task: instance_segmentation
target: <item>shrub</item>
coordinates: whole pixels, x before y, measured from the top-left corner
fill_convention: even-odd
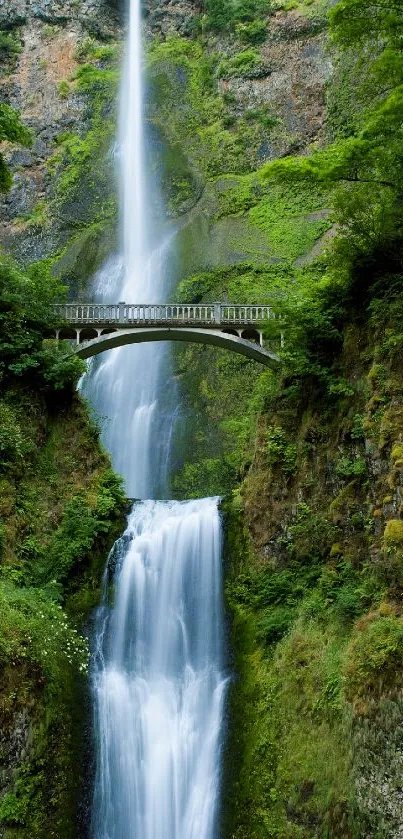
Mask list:
[[[241,23],[236,26],[236,32],[239,38],[242,42],[254,45],[258,45],[264,42],[267,34],[267,25],[262,21],[256,20],[249,23]]]
[[[232,57],[221,62],[218,68],[218,76],[226,78],[238,76],[241,76],[248,73],[256,67],[259,62],[259,55],[255,49],[249,49],[243,51]]]
[[[382,694],[391,684],[395,685],[397,679],[401,684],[401,677],[403,661],[403,619],[394,615],[382,615],[374,612],[358,622],[355,633],[347,649],[344,671],[346,698],[353,699],[372,693]]]
[[[267,439],[267,459],[269,464],[280,466],[286,475],[292,475],[296,471],[297,463],[297,449],[296,445],[289,442],[283,429],[279,427],[272,426],[267,429],[266,435]]]
[[[4,402],[0,402],[0,471],[11,468],[14,469],[23,465],[25,458],[32,446],[30,441],[24,436],[14,410],[9,405]]]
[[[0,62],[3,62],[13,60],[21,51],[21,45],[12,33],[6,32],[0,30]]]
[[[383,538],[384,544],[387,547],[403,547],[403,521],[399,519],[392,519],[386,522]]]
[[[295,609],[289,606],[277,606],[269,609],[262,614],[258,620],[257,625],[257,637],[266,645],[277,643],[286,634],[293,622],[295,615]]]
[[[63,80],[59,82],[58,87],[58,92],[60,97],[62,98],[66,98],[69,96],[70,90],[70,86],[68,81],[67,80]]]
[[[13,107],[6,103],[0,103],[0,142],[7,141],[27,146],[31,145],[32,141],[32,134],[21,121],[19,114]],[[12,181],[12,177],[6,165],[3,155],[0,152],[0,191],[6,191],[11,187]]]
[[[350,458],[347,456],[343,456],[336,464],[335,469],[337,476],[348,478],[365,475],[367,470],[366,462],[364,458]]]
[[[50,264],[46,262],[34,264],[27,273],[22,272],[12,260],[0,256],[0,384],[5,386],[16,380],[29,380],[29,383],[43,390],[51,391],[72,390],[83,369],[82,363],[76,357],[67,358],[61,348],[57,349],[56,345],[43,347],[44,338],[58,324],[52,309],[52,304],[62,296],[65,290],[51,272]]]

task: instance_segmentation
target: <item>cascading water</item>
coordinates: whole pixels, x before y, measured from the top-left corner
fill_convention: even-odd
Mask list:
[[[130,517],[127,530],[117,549],[115,577],[116,603],[110,615],[105,603],[99,611],[97,639],[95,686],[97,698],[97,724],[99,736],[99,758],[95,789],[93,836],[99,839],[211,839],[215,831],[219,782],[220,733],[225,682],[222,670],[222,611],[220,581],[220,522],[216,498],[187,502],[144,502],[136,505]]]
[[[175,229],[152,217],[160,203],[157,188],[149,171],[143,115],[141,25],[141,0],[130,0],[128,40],[121,92],[121,107],[118,152],[120,175],[121,217],[121,255],[110,258],[94,279],[94,298],[100,302],[156,303],[163,302],[169,291]],[[175,415],[175,388],[170,377],[169,347],[161,344],[117,348],[91,363],[90,372],[84,379],[82,391],[102,420],[104,443],[111,453],[116,470],[124,476],[128,495],[134,498],[150,498],[157,492],[165,498],[167,490],[167,468],[172,425]],[[170,381],[169,389],[163,385]]]
[[[103,601],[97,613],[92,676],[95,715],[96,769],[91,826],[92,839],[213,839],[217,834],[217,813],[219,794],[221,725],[226,678],[223,671],[223,624],[221,594],[220,521],[217,498],[192,501],[141,501],[134,506],[125,533],[116,544],[105,571]],[[149,345],[116,349],[94,363],[85,378],[82,389],[97,413],[107,417],[103,435],[116,469],[124,476],[129,496],[150,499],[166,488],[175,391],[171,384],[169,400],[164,382],[169,381],[169,357],[163,345]],[[155,236],[151,222],[142,111],[140,0],[130,0],[129,36],[122,97],[119,153],[122,191],[122,256],[111,258],[95,278],[94,295],[103,301],[122,299],[135,303],[158,303],[166,296],[173,230]],[[114,605],[109,605],[111,583],[114,591]]]

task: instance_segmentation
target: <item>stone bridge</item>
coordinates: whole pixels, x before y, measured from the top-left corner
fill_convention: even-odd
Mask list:
[[[56,339],[73,341],[76,354],[85,359],[113,348],[128,344],[155,341],[184,341],[219,346],[253,359],[267,366],[275,367],[280,361],[274,352],[263,347],[262,327],[264,323],[277,316],[269,305],[237,305],[218,303],[204,304],[173,304],[143,305],[120,302],[115,304],[71,303],[54,305],[55,313],[66,324],[56,330]]]

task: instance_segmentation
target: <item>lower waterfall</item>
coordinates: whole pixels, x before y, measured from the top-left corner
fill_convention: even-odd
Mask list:
[[[127,529],[112,551],[105,574],[103,602],[98,610],[93,675],[97,740],[97,765],[94,795],[92,835],[95,839],[215,839],[220,781],[220,756],[223,706],[227,679],[223,665],[223,616],[221,574],[221,526],[217,499],[206,498],[192,501],[146,501],[137,503],[130,514]]]

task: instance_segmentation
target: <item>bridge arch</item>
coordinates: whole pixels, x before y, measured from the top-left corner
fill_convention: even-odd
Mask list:
[[[260,332],[256,329],[249,327],[241,331],[241,337],[245,340],[251,341],[257,344],[261,345],[262,341],[262,337]]]
[[[77,343],[77,329],[70,327],[64,327],[59,329],[58,329],[56,333],[57,339],[63,340],[76,341]]]
[[[99,330],[92,327],[85,327],[80,329],[78,335],[79,343],[86,342],[99,336]]]
[[[74,353],[85,360],[108,350],[130,344],[159,341],[177,341],[216,346],[226,349],[257,361],[266,366],[274,368],[278,366],[279,360],[275,353],[255,343],[230,333],[219,330],[181,327],[177,328],[165,327],[142,327],[134,329],[118,329],[112,332],[106,332],[76,345],[73,349]]]

